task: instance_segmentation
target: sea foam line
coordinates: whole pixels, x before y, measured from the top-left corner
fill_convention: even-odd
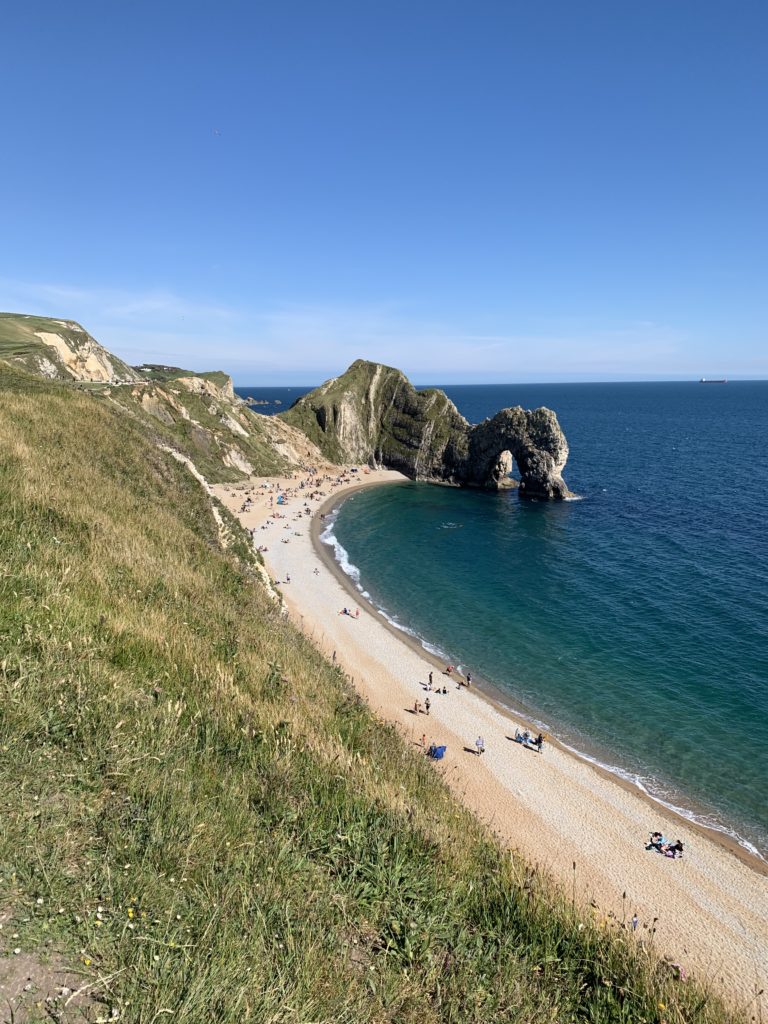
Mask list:
[[[725,835],[735,842],[746,851],[764,863],[768,861],[754,845],[734,829],[708,816],[698,815],[689,809],[665,799],[654,791],[653,784],[641,775],[602,761],[558,739],[559,744],[575,756],[629,783],[642,792],[644,796],[687,821],[699,827]]]
[[[632,785],[649,799],[695,825],[727,836],[750,854],[764,863],[768,861],[754,845],[732,828],[721,823],[698,815],[686,808],[670,802],[654,792],[652,785],[639,774],[605,762],[574,747],[556,736],[559,744],[574,756]],[[425,650],[441,660],[450,661],[450,657],[441,649],[389,614],[385,608],[375,603],[360,582],[360,569],[349,560],[348,553],[335,536],[334,528],[339,509],[335,507],[326,517],[327,525],[319,537],[322,542],[333,549],[335,559],[342,570],[354,583],[361,596],[394,628],[418,641]],[[547,722],[536,720],[501,701],[503,707],[515,716],[532,721],[538,728],[557,735]],[[463,668],[457,664],[457,670],[461,673]]]
[[[385,619],[394,628],[418,641],[423,648],[434,656],[445,660],[448,656],[437,646],[429,642],[409,627],[403,624],[390,614],[387,609],[373,601],[369,592],[364,589],[360,581],[360,569],[350,561],[348,553],[334,533],[334,527],[339,509],[334,507],[326,517],[327,526],[320,535],[321,542],[332,548],[335,560],[341,569],[352,581],[362,597],[367,601],[375,611]]]

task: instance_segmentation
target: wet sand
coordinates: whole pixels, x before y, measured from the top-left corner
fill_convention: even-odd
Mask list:
[[[457,795],[506,844],[551,875],[609,929],[638,916],[637,937],[752,1014],[768,1011],[768,1000],[755,994],[768,982],[768,880],[764,866],[737,847],[694,826],[646,798],[638,790],[549,741],[541,755],[510,740],[527,723],[476,690],[462,687],[415,641],[393,628],[364,600],[334,561],[331,549],[318,539],[324,525],[319,517],[351,489],[404,479],[392,471],[375,471],[339,484],[322,483],[323,496],[307,501],[308,492],[297,492],[284,507],[269,506],[277,488],[295,488],[300,479],[254,479],[247,484],[215,486],[214,492],[255,534],[255,544],[269,547],[264,557],[269,573],[277,580],[289,614],[330,658],[333,654],[378,716],[397,725],[407,742],[447,744],[446,757],[434,766]],[[649,831],[657,829],[685,844],[685,856],[674,860],[645,849]],[[425,691],[430,670],[436,687],[448,687],[447,695]],[[478,755],[474,745],[479,734],[485,739],[485,753]],[[413,710],[430,697],[430,715]],[[246,511],[240,511],[248,491],[254,500]],[[327,467],[325,472],[338,478],[339,467]],[[338,614],[343,607],[352,608],[353,615]]]

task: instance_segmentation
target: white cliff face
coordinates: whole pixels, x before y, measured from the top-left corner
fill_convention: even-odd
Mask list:
[[[220,419],[221,424],[227,427],[232,432],[242,437],[247,438],[249,435],[246,429],[230,415],[223,414]]]
[[[176,384],[199,396],[229,403],[240,401],[234,393],[231,378],[227,377],[225,383],[220,386],[213,381],[207,378],[190,375],[191,376],[181,376],[175,379]]]
[[[253,466],[238,448],[233,447],[224,452],[222,459],[225,465],[235,469],[247,475],[253,474]]]
[[[66,329],[61,334],[47,331],[35,331],[35,336],[54,353],[57,361],[75,380],[86,382],[113,383],[119,380],[138,380],[138,375],[123,364],[118,372],[108,352],[76,324],[61,322]],[[76,341],[66,335],[73,333],[84,336]]]

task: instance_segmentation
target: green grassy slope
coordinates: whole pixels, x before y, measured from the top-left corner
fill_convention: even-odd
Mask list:
[[[130,1024],[213,1022],[399,1022],[722,1022],[729,1019],[720,1007],[637,954],[622,932],[584,926],[535,873],[500,849],[452,798],[435,772],[390,729],[376,723],[342,676],[285,619],[232,549],[222,551],[207,498],[186,470],[150,443],[142,426],[91,394],[0,371],[0,775],[3,827],[0,831],[0,912],[13,944],[34,960],[60,953],[104,1004],[92,1009],[106,1019],[113,1008]],[[14,954],[1,938],[0,975]]]
[[[263,419],[244,406],[235,407],[234,403],[215,402],[183,389],[178,389],[172,396],[175,406],[168,403],[169,391],[150,387],[135,394],[131,388],[115,388],[108,397],[110,401],[141,422],[158,438],[188,455],[209,482],[216,483],[243,479],[246,474],[224,461],[226,452],[234,448],[244,456],[256,475],[274,475],[290,471],[290,462],[278,453],[267,437]],[[220,417],[222,413],[243,418],[248,437],[243,437],[222,425]],[[141,406],[141,398],[145,395],[153,400],[152,408],[161,412],[162,419],[154,412],[148,412]],[[177,410],[182,406],[188,414],[186,418]],[[214,372],[207,377],[217,376]]]
[[[105,351],[77,322],[22,314],[2,312],[0,316],[0,362],[6,362],[15,368],[39,375],[43,364],[53,368],[48,375],[55,374],[62,379],[68,380],[72,377],[54,348],[44,343],[38,335],[42,333],[57,335],[76,353],[88,344],[107,356],[114,372],[120,379],[132,379],[137,376],[134,370],[117,357]]]
[[[235,481],[246,477],[249,467],[258,475],[268,475],[289,472],[292,466],[289,458],[278,453],[264,418],[254,413],[234,396],[229,375],[220,371],[198,373],[168,366],[150,366],[134,369],[108,351],[75,322],[17,314],[0,313],[0,365],[6,367],[6,384],[9,372],[28,373],[43,380],[54,378],[77,388],[91,391],[101,400],[118,404],[152,437],[178,449],[192,459],[206,478],[213,482]],[[41,340],[39,333],[56,334],[77,354],[86,346],[105,357],[121,383],[107,382],[101,373],[93,380],[75,380],[56,350]],[[186,385],[177,383],[180,378],[187,378]]]
[[[148,379],[157,382],[167,382],[183,377],[196,377],[211,381],[220,387],[226,385],[230,379],[228,375],[221,371],[210,371],[200,372],[158,364],[145,364],[134,368]]]
[[[356,360],[342,375],[299,398],[290,409],[279,414],[278,418],[302,431],[330,460],[340,463],[375,460],[388,467],[413,475],[424,476],[447,460],[450,465],[466,455],[465,421],[444,393],[436,389],[416,390],[399,370],[363,360]]]

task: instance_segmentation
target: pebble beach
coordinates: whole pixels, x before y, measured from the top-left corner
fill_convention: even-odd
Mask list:
[[[541,755],[514,742],[515,731],[530,727],[473,687],[469,688],[413,640],[395,630],[357,592],[320,539],[322,516],[350,490],[402,480],[398,473],[383,470],[349,475],[332,465],[318,470],[322,480],[300,490],[301,478],[257,478],[235,485],[217,485],[212,490],[253,535],[291,618],[329,658],[334,658],[379,718],[394,725],[419,752],[431,743],[447,746],[445,757],[433,766],[460,799],[506,844],[552,877],[606,928],[630,928],[636,914],[635,937],[733,1002],[733,1006],[759,1018],[768,1006],[763,990],[768,980],[768,876],[762,864],[648,800],[643,794],[547,740]],[[684,843],[685,855],[675,860],[645,849],[650,831],[657,830]],[[475,740],[484,739],[485,752],[478,755]],[[285,494],[285,504],[276,505],[277,494]],[[434,682],[432,692],[426,689],[431,671]]]

